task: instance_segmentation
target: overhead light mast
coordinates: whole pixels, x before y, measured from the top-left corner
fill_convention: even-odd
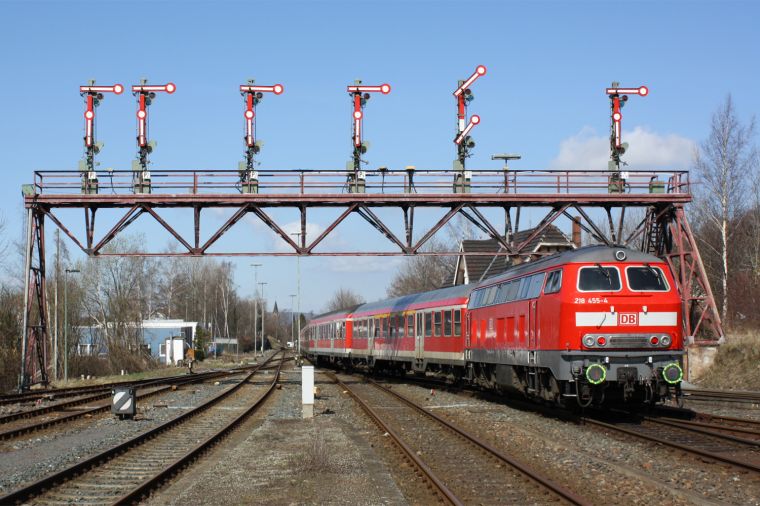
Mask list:
[[[156,93],[164,92],[170,94],[176,92],[176,86],[172,82],[162,85],[147,85],[147,79],[141,79],[141,84],[132,86],[132,94],[137,97],[137,133],[138,157],[132,162],[133,178],[133,188],[135,193],[151,193],[151,178],[149,168],[149,155],[157,145],[156,141],[148,140],[148,108],[156,97]]]
[[[258,193],[258,174],[255,169],[256,161],[254,157],[260,152],[263,142],[256,139],[256,107],[261,101],[265,93],[273,93],[280,96],[284,90],[282,83],[269,86],[255,85],[255,79],[249,79],[248,84],[240,85],[240,94],[244,97],[245,107],[244,115],[245,121],[245,133],[244,140],[246,145],[245,160],[238,164],[242,193]]]
[[[361,170],[361,163],[367,163],[362,160],[362,156],[368,149],[369,143],[363,140],[363,110],[367,102],[371,97],[371,93],[381,93],[385,95],[389,94],[391,90],[391,86],[387,83],[379,85],[362,85],[362,80],[355,80],[353,85],[348,85],[347,90],[351,97],[353,106],[352,119],[352,160],[348,162],[348,168],[347,185],[349,193],[363,193],[365,190],[365,185],[366,179],[364,171]]]
[[[117,95],[121,94],[125,90],[121,84],[116,84],[109,86],[95,86],[95,80],[90,80],[88,85],[84,86],[80,86],[80,95],[85,98],[85,105],[86,107],[84,115],[85,123],[85,133],[84,137],[85,155],[79,164],[79,168],[82,173],[82,193],[89,194],[98,194],[98,181],[96,171],[95,155],[97,155],[103,147],[105,143],[97,142],[96,137],[96,117],[95,110],[100,104],[104,97],[104,93],[113,93]]]
[[[459,80],[457,88],[453,94],[457,102],[457,122],[456,135],[453,142],[457,145],[457,158],[454,162],[453,167],[455,173],[454,178],[454,193],[468,193],[470,189],[470,178],[466,170],[466,159],[471,155],[470,151],[476,144],[469,134],[472,129],[481,122],[479,115],[472,115],[467,122],[467,107],[474,98],[470,88],[475,81],[486,74],[487,70],[484,65],[478,65],[472,75],[465,80]]]

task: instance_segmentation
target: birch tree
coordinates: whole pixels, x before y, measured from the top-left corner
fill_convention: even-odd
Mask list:
[[[714,112],[711,120],[709,136],[696,148],[694,156],[694,169],[698,179],[695,192],[697,197],[696,213],[703,227],[717,231],[717,234],[705,234],[717,236],[717,241],[706,240],[701,233],[698,237],[700,244],[720,259],[717,271],[720,283],[720,298],[721,316],[724,322],[730,323],[729,302],[729,250],[733,236],[741,226],[741,217],[746,211],[749,198],[748,191],[757,169],[757,151],[753,144],[755,129],[754,117],[745,125],[737,116],[731,95],[727,95],[724,103]]]

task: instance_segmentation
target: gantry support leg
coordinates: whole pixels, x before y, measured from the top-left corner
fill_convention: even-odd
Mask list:
[[[47,344],[48,336],[45,276],[44,212],[36,208],[29,208],[27,215],[27,241],[25,253],[24,312],[22,328],[21,370],[19,380],[19,390],[24,391],[34,384],[40,383],[44,385],[48,385],[48,367]]]

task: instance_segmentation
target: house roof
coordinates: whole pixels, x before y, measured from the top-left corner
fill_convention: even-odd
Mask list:
[[[465,263],[470,283],[475,283],[483,279],[500,274],[512,265],[508,255],[479,256],[466,256],[460,257]],[[549,224],[544,230],[530,241],[523,249],[526,253],[535,253],[542,247],[551,246],[574,248],[572,241],[553,224]],[[475,252],[485,253],[503,250],[497,240],[493,239],[485,240],[468,240],[462,241],[461,250],[466,253]],[[534,232],[535,228],[519,231],[513,235],[513,244],[520,244],[527,239]]]

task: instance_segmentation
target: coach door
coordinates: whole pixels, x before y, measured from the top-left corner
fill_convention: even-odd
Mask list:
[[[415,358],[419,359],[423,359],[424,345],[424,327],[423,322],[424,318],[422,313],[415,313]]]

